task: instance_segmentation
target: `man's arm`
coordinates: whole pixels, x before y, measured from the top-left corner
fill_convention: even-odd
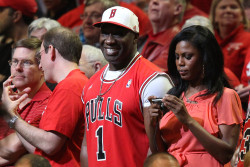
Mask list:
[[[148,84],[145,88],[145,89],[142,95],[141,99],[143,103],[143,112],[145,129],[150,143],[150,148],[151,152],[163,151],[165,150],[164,145],[159,132],[159,127],[155,127],[160,125],[158,125],[161,115],[158,115],[157,110],[153,114],[152,111],[154,110],[152,106],[150,106],[150,102],[148,98],[157,97],[161,98],[173,87],[173,83],[168,75],[159,75],[151,81]]]
[[[53,155],[60,151],[65,142],[67,138],[67,137],[55,131],[46,131],[35,127],[31,125],[30,125],[23,120],[19,118],[15,123],[15,127],[13,128],[29,143],[23,142],[23,143],[25,147],[30,147],[26,144],[30,144],[46,153],[47,154],[52,156]],[[19,139],[22,140],[22,138]]]
[[[28,143],[41,150],[47,154],[49,155],[53,155],[60,151],[65,142],[67,138],[67,137],[55,131],[46,131],[35,127],[31,125],[30,125],[19,117],[17,118],[13,124],[14,124],[13,129],[19,134],[28,142],[24,142],[23,143],[26,148]],[[11,90],[16,87],[14,86],[9,83],[13,80],[10,78],[4,82],[3,85],[2,101],[5,106],[5,109],[1,110],[1,113],[7,122],[11,122],[9,121],[16,116],[17,116],[16,111],[18,107],[19,104],[28,97],[28,93],[30,90],[30,88],[27,88],[15,95],[14,96],[10,94]]]
[[[85,129],[84,136],[82,144],[81,149],[80,155],[81,167],[88,167],[88,159],[87,150],[86,135],[86,127]]]
[[[17,161],[20,156],[27,152],[19,139],[16,134],[17,133],[13,133],[9,135],[1,140],[0,141],[0,166],[4,166],[10,164],[11,164]]]
[[[29,153],[34,153],[35,149],[35,147],[25,140],[21,135],[16,132],[16,134],[21,142],[22,144]]]

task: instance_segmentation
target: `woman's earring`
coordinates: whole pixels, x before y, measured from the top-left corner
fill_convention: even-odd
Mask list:
[[[205,68],[203,63],[203,67],[202,78],[206,77],[205,76]]]

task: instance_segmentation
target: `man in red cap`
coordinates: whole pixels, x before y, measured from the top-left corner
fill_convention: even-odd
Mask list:
[[[33,20],[35,14],[37,10],[37,5],[35,0],[0,0],[0,36],[2,37],[0,43],[0,51],[1,55],[0,60],[0,81],[1,85],[4,80],[10,75],[10,71],[8,66],[8,62],[11,58],[11,48],[12,44],[19,40],[26,38],[27,38],[27,30],[28,26]]]

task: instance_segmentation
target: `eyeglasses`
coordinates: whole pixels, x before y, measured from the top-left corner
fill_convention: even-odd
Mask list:
[[[14,59],[13,60],[9,60],[8,62],[11,67],[16,67],[19,63],[20,62],[20,66],[24,68],[28,68],[34,64],[36,63],[30,60],[22,60],[18,61],[20,60]]]
[[[101,18],[102,14],[97,13],[93,13],[89,15],[85,13],[86,14],[81,14],[80,17],[81,20],[83,20],[89,17],[89,18],[93,20],[97,20],[97,19]]]

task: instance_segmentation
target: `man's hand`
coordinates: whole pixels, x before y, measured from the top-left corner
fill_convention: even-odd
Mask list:
[[[15,87],[16,86],[12,84],[13,77],[11,76],[3,83],[3,87],[2,102],[6,109],[0,112],[5,112],[0,114],[3,115],[8,119],[16,115],[16,111],[20,103],[25,100],[28,96],[28,92],[29,93],[31,89],[29,88],[25,88],[23,91],[19,92],[14,92],[13,90]]]

